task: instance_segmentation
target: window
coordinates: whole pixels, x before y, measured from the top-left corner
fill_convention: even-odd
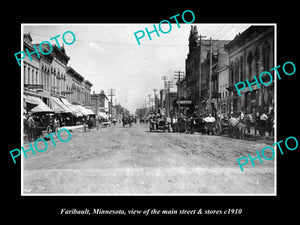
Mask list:
[[[34,69],[32,69],[32,84],[34,84]]]
[[[230,86],[233,86],[234,84],[234,77],[233,66],[233,62],[230,62],[229,71],[229,82]]]
[[[240,75],[241,75],[240,79],[243,83],[245,79],[244,76],[244,67],[243,56],[241,56],[240,59]]]
[[[255,65],[255,72],[258,76],[259,72],[259,68],[258,65],[259,67],[260,52],[258,47],[256,47],[254,55]]]
[[[28,74],[27,72],[28,78],[28,84],[30,84],[30,68],[28,66]]]
[[[234,68],[234,76],[235,78],[234,83],[235,83],[239,82],[239,61],[236,57]]]
[[[254,76],[252,73],[252,66],[253,56],[252,51],[249,51],[248,54],[247,58],[248,68],[248,73],[249,71],[248,75],[248,79],[251,80],[255,77]]]
[[[270,69],[270,43],[266,41],[263,45],[262,48],[262,53],[263,59],[262,57],[263,70],[265,71],[269,71]]]
[[[24,64],[24,80],[23,81],[25,85],[27,81],[26,78],[26,66]]]
[[[44,89],[44,73],[45,72],[41,71],[41,86],[42,84]]]
[[[38,71],[36,71],[36,84],[38,84]]]

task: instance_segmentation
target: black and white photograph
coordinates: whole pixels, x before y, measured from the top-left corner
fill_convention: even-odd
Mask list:
[[[298,88],[299,80],[297,73],[299,46],[297,40],[298,5],[288,2],[259,2],[205,1],[191,2],[186,6],[180,2],[110,2],[58,2],[32,1],[7,4],[2,8],[8,13],[2,13],[2,68],[3,74],[1,106],[3,126],[3,152],[2,156],[4,197],[4,219],[34,224],[43,222],[100,224],[106,219],[111,223],[116,219],[121,221],[142,219],[147,221],[166,219],[169,224],[173,219],[187,223],[216,223],[217,219],[224,223],[238,221],[242,223],[249,221],[268,224],[283,218],[289,222],[297,218],[299,150]]]
[[[130,24],[21,24],[23,49],[16,56],[16,64],[20,63],[22,78],[22,154],[12,153],[12,157],[21,157],[22,169],[21,195],[190,195],[276,195],[276,157],[272,148],[276,131],[276,83],[278,79],[274,68],[276,64],[276,24],[236,24],[192,23],[186,11],[186,20],[179,23],[165,21],[156,25],[148,23]],[[291,72],[292,65],[286,65],[286,71]]]

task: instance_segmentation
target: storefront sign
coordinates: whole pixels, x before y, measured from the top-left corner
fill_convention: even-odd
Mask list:
[[[192,104],[192,101],[190,100],[179,100],[181,101],[176,101],[177,104],[186,105]]]
[[[71,91],[61,91],[61,94],[73,94],[73,92]]]
[[[43,85],[37,84],[24,84],[24,87],[30,89],[43,89]]]

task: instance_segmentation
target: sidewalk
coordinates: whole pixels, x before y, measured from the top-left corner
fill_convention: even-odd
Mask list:
[[[63,129],[64,128],[70,130],[79,129],[79,128],[83,129],[83,125],[76,125],[74,126],[64,126],[59,128],[59,129]]]
[[[263,136],[259,135],[259,131],[256,132],[256,133],[255,135],[255,130],[254,127],[252,127],[250,128],[250,132],[249,134],[247,129],[245,135],[247,137],[248,137],[252,138],[256,140],[261,140],[266,139],[264,140],[269,140],[273,141],[274,140],[274,136],[269,136],[271,135],[267,132],[265,132],[265,136]]]

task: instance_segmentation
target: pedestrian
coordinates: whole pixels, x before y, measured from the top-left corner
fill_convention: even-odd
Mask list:
[[[83,132],[86,132],[86,122],[85,118],[82,118],[83,124]]]
[[[259,112],[256,112],[256,114],[254,118],[254,123],[255,127],[254,125],[254,131],[255,135],[256,135],[258,130],[259,132],[261,128],[260,127],[261,123],[260,122],[260,116]]]
[[[266,126],[267,121],[268,117],[266,114],[267,113],[262,112],[264,113],[260,116],[260,124],[261,132],[260,132],[262,136],[265,136]]]
[[[211,116],[213,115],[211,114],[209,114],[209,116],[205,118],[204,119],[205,123],[206,121],[206,129],[208,135],[210,132],[214,135],[214,126],[215,118]]]

